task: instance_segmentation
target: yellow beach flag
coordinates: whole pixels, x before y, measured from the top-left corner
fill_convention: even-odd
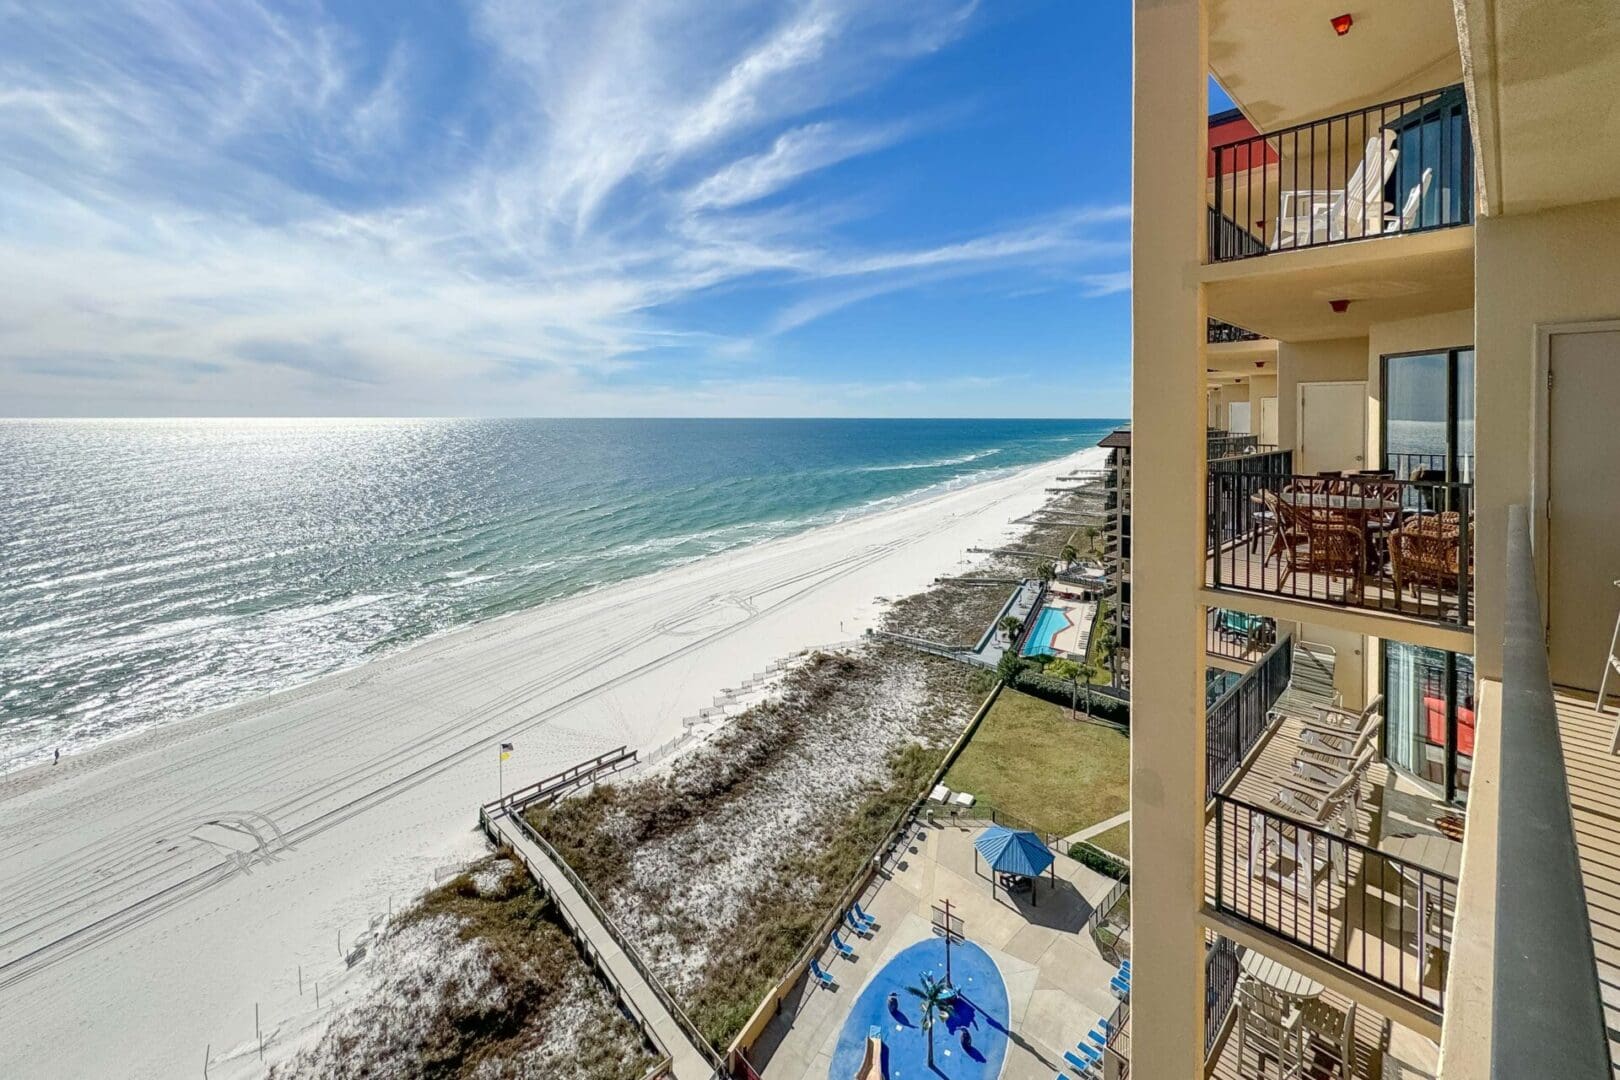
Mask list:
[[[503,762],[510,757],[514,749],[514,745],[509,742],[503,742],[500,747],[500,758]]]

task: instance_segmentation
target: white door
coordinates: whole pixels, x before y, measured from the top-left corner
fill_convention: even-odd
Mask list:
[[[1250,402],[1231,402],[1228,407],[1229,415],[1228,430],[1235,434],[1251,434],[1250,422],[1251,418]]]
[[[1296,473],[1309,473],[1363,469],[1364,458],[1367,400],[1365,381],[1351,382],[1311,382],[1298,384],[1298,444],[1294,466]]]
[[[1278,445],[1278,399],[1274,396],[1260,398],[1259,440],[1263,445],[1274,446]]]
[[[1547,567],[1549,667],[1553,683],[1596,691],[1620,602],[1620,589],[1610,584],[1620,577],[1620,501],[1615,488],[1616,469],[1620,461],[1620,333],[1620,331],[1553,333],[1548,340],[1548,356],[1551,384],[1548,392],[1547,495]]]

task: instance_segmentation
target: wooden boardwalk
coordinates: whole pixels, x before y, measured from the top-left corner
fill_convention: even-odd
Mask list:
[[[664,1074],[677,1080],[711,1080],[719,1073],[716,1066],[688,1034],[688,1030],[606,926],[593,905],[515,817],[501,809],[486,816],[486,828],[510,846],[573,931],[594,965],[601,971],[668,1063]]]

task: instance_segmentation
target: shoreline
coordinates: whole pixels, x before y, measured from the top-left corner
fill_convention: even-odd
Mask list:
[[[0,800],[11,826],[0,864],[0,885],[18,900],[0,936],[0,1029],[29,1076],[79,1075],[117,1054],[133,1076],[166,1076],[195,1067],[195,1055],[211,1044],[222,1075],[263,1075],[255,1055],[227,1052],[252,1040],[256,1003],[273,1031],[308,1015],[296,979],[333,968],[335,936],[351,943],[371,919],[419,892],[435,871],[483,851],[472,825],[473,808],[495,795],[497,741],[517,744],[504,781],[512,789],[614,745],[656,746],[722,689],[797,649],[858,636],[894,599],[918,591],[963,562],[967,546],[989,546],[1019,528],[1010,522],[1044,505],[1052,478],[1094,462],[1103,451],[1092,447],[918,501],[743,547],[474,624],[265,697],[110,741],[56,765],[32,766],[0,778]]]
[[[59,763],[44,759],[51,746],[40,745],[17,755],[39,753],[41,760],[0,771],[0,802],[6,798],[11,781],[22,779],[41,769],[48,774],[74,762],[87,761],[87,767],[96,767],[92,757],[125,742],[149,738],[159,745],[180,736],[159,737],[175,728],[207,722],[222,715],[295,692],[321,680],[337,678],[461,634],[507,620],[524,618],[535,612],[681,570],[861,520],[896,513],[982,485],[1004,480],[1083,456],[1098,449],[1093,445],[1037,463],[999,467],[935,482],[905,493],[878,497],[841,510],[826,511],[781,534],[686,558],[618,580],[592,583],[568,593],[546,598],[530,606],[439,629],[336,668],[303,676],[273,690],[248,695],[227,704],[213,706],[173,720],[158,720],[108,735],[87,746],[64,754]]]

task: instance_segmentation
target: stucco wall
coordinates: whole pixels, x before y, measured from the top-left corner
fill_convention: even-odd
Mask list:
[[[1531,500],[1533,450],[1542,437],[1532,431],[1538,328],[1562,323],[1620,318],[1620,201],[1608,201],[1513,217],[1481,220],[1476,227],[1476,298],[1475,321],[1477,415],[1476,664],[1481,677],[1500,678],[1507,506]]]
[[[1359,337],[1318,341],[1279,343],[1279,369],[1277,383],[1279,445],[1298,451],[1297,388],[1299,383],[1318,382],[1358,381],[1367,379],[1367,339]]]

